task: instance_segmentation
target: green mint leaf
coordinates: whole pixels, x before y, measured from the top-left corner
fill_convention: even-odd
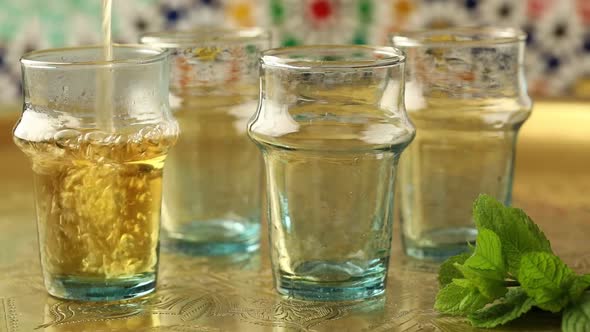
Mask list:
[[[571,305],[564,311],[562,319],[562,332],[585,332],[590,331],[590,294],[586,293],[580,300],[576,302]]]
[[[454,266],[455,263],[462,264],[471,256],[471,253],[464,253],[448,258],[445,262],[440,265],[438,277],[439,285],[441,288],[449,284],[455,279],[462,278],[463,276],[461,272]]]
[[[480,195],[474,204],[473,216],[478,229],[487,228],[498,235],[502,243],[502,251],[508,266],[508,271],[514,275],[518,275],[519,265],[523,254],[535,251],[540,251],[552,253],[551,247],[549,242],[543,233],[537,226],[522,210],[505,206],[490,196],[486,195]]]
[[[480,291],[470,282],[464,279],[455,279],[452,283],[448,284],[438,292],[434,308],[439,312],[454,315],[464,315],[472,313],[484,307],[490,300],[478,292]]]
[[[471,282],[478,290],[482,295],[488,298],[489,302],[501,297],[507,292],[507,288],[505,287],[503,279],[498,280],[496,271],[492,270],[485,270],[469,267],[465,265],[455,264],[456,268],[462,272],[463,276]]]
[[[479,292],[490,300],[490,301],[501,297],[506,293],[507,289],[504,285],[504,281],[506,277],[505,264],[502,254],[500,239],[495,233],[488,229],[484,228],[479,228],[474,253],[462,264],[455,262],[454,267],[462,273],[464,277],[472,282],[478,288]]]
[[[574,301],[579,299],[586,289],[590,288],[590,274],[586,274],[588,275],[576,276],[569,290],[569,295],[573,302]]]
[[[469,315],[468,319],[473,326],[487,328],[491,328],[502,325],[519,317],[530,310],[533,306],[535,304],[533,299],[529,297],[521,288],[511,288],[508,292],[505,297],[488,306]]]
[[[553,312],[559,312],[567,305],[570,300],[569,290],[575,279],[575,274],[556,256],[552,254],[544,252],[534,252],[523,255],[521,260],[518,280],[526,293],[535,300],[537,306],[542,309]]]
[[[489,271],[485,274],[489,278],[503,281],[506,277],[505,264],[502,253],[502,248],[500,238],[491,230],[484,228],[480,228],[477,235],[475,251],[473,255],[466,260],[463,265],[473,269]]]

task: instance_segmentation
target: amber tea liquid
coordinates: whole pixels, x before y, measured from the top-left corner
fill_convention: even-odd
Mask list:
[[[98,299],[108,292],[110,286],[114,291],[132,284],[136,293],[141,293],[141,287],[152,290],[157,266],[158,243],[163,163],[168,150],[176,138],[174,128],[168,128],[164,125],[155,125],[128,129],[125,133],[110,134],[95,130],[79,130],[67,129],[57,132],[50,137],[35,137],[35,133],[15,130],[15,142],[32,160],[35,179],[39,242],[46,283],[56,289],[49,289],[51,294],[61,294],[67,288],[69,297],[80,298],[74,294],[77,285],[83,288],[87,298],[92,300],[92,290],[88,291],[88,285],[96,285]],[[20,124],[24,129],[28,122],[41,121],[42,114],[32,109],[26,109]],[[142,279],[146,280],[145,284],[140,284]]]

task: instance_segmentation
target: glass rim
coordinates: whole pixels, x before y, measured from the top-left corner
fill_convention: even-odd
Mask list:
[[[194,47],[201,45],[222,44],[238,44],[258,40],[270,40],[270,31],[259,27],[245,28],[236,28],[202,27],[189,30],[175,30],[146,33],[140,37],[140,43],[147,45],[151,45],[163,48],[171,48]]]
[[[434,29],[428,30],[418,30],[394,33],[390,34],[389,39],[395,47],[475,47],[479,46],[481,47],[513,43],[524,42],[528,35],[523,31],[517,28],[507,27],[459,27],[457,28]],[[454,37],[462,35],[467,37],[464,39],[458,39],[454,38],[451,40],[445,39],[436,40],[429,39],[438,36],[450,36]],[[477,36],[481,36],[481,39],[472,39]]]
[[[74,47],[54,48],[37,50],[24,54],[20,59],[20,63],[24,66],[34,68],[44,68],[48,69],[78,67],[110,67],[124,65],[137,65],[155,63],[166,59],[169,55],[170,51],[162,48],[159,48],[148,45],[136,44],[113,44],[113,49],[133,49],[141,52],[145,52],[146,57],[132,57],[123,59],[105,60],[77,61],[62,61],[40,60],[39,58],[49,55],[67,54],[73,52],[87,50],[92,50],[103,51],[104,45],[95,45]]]
[[[270,49],[263,52],[260,60],[262,65],[266,67],[299,70],[306,70],[310,71],[317,70],[344,70],[367,69],[394,66],[405,63],[405,56],[402,51],[397,48],[389,46],[349,45],[309,45],[305,46],[286,47]],[[309,52],[314,50],[318,51],[323,50],[335,52],[352,51],[362,52],[367,51],[383,56],[377,59],[348,59],[337,61],[330,61],[310,59],[292,58],[286,57],[289,55],[295,55],[299,52]]]

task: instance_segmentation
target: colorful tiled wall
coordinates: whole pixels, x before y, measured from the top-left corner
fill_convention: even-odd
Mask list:
[[[483,25],[518,26],[529,33],[526,62],[530,92],[536,95],[558,96],[571,95],[582,79],[590,77],[590,0],[259,0],[114,0],[114,34],[119,42],[134,42],[143,31],[165,29],[183,29],[200,25],[221,24],[232,27],[251,26],[267,26],[274,32],[274,45],[294,45],[316,43],[362,43],[385,44],[390,32],[404,29]],[[10,102],[20,99],[20,71],[18,60],[22,53],[30,50],[48,47],[97,43],[99,39],[101,0],[0,0],[0,102]]]

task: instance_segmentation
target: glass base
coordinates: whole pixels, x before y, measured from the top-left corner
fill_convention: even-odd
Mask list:
[[[379,260],[368,269],[364,269],[349,262],[344,263],[324,261],[315,261],[302,263],[296,269],[296,275],[280,271],[277,280],[277,290],[280,294],[296,299],[320,301],[344,301],[365,299],[382,295],[385,291],[388,258]]]
[[[411,239],[407,237],[403,237],[403,244],[406,255],[418,259],[436,261],[443,261],[450,257],[466,252],[470,251],[470,246],[475,245],[475,240],[477,236],[477,229],[469,227],[439,230],[423,234],[420,240]]]
[[[156,273],[146,273],[137,276],[125,278],[108,280],[96,278],[84,278],[68,276],[55,276],[51,277],[46,280],[47,289],[50,295],[63,299],[82,301],[113,301],[130,299],[143,296],[153,292],[156,287]]]
[[[195,221],[173,232],[167,231],[163,236],[163,243],[164,249],[171,250],[194,256],[219,256],[253,252],[259,249],[259,235],[260,227],[258,223],[254,223],[225,219],[221,219],[206,221]]]

